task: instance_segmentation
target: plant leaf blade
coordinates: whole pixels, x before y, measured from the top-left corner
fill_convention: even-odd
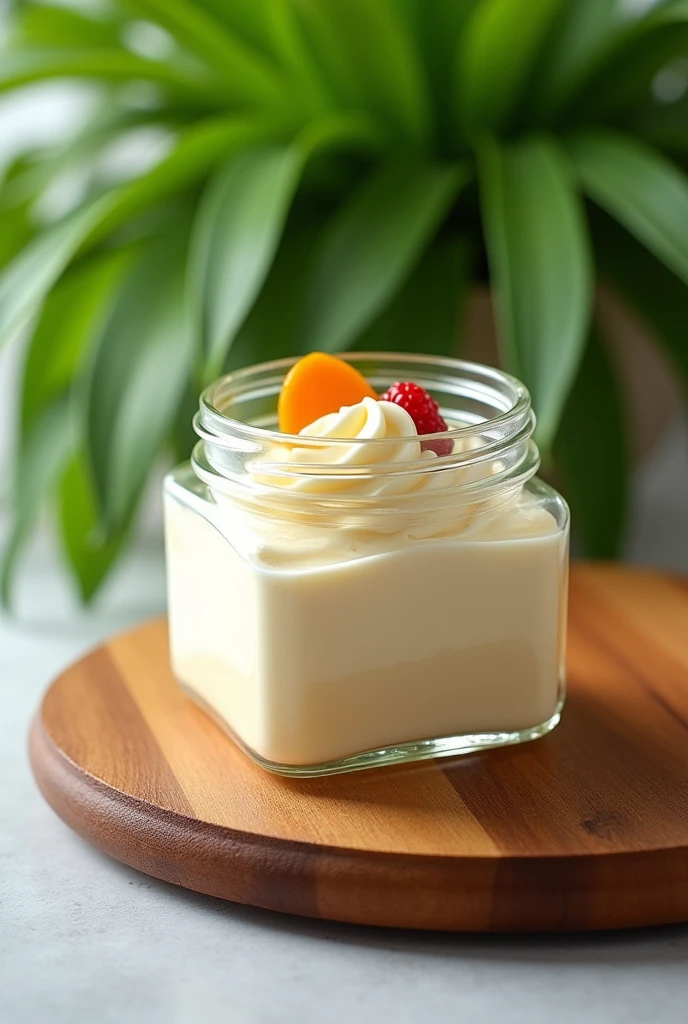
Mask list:
[[[16,468],[16,477],[14,486],[13,519],[9,535],[0,563],[0,601],[5,608],[9,606],[13,579],[18,560],[42,506],[49,496],[73,446],[74,432],[73,418],[68,400],[62,399],[48,407],[35,425],[28,439]]]
[[[264,285],[244,323],[241,327],[229,353],[228,368],[235,369],[258,361],[276,359],[304,352],[303,337],[300,329],[307,286],[306,275],[303,268],[309,265],[320,238],[321,228],[320,218],[312,211],[305,215],[301,209],[292,209],[281,243]]]
[[[92,207],[78,211],[73,216],[37,237],[5,268],[0,278],[0,344],[9,339],[27,324],[48,291],[59,277],[95,223],[98,215]]]
[[[244,149],[262,142],[272,134],[272,128],[267,122],[244,118],[223,116],[205,119],[185,130],[179,137],[173,150],[143,176],[112,190],[96,201],[98,215],[93,228],[87,235],[88,244],[92,245],[100,241],[135,215],[173,196],[197,183],[219,162]]]
[[[545,450],[551,441],[569,389],[574,378],[586,339],[591,301],[591,265],[582,211],[566,162],[558,147],[549,139],[533,137],[506,147],[487,140],[480,150],[479,169],[482,209],[502,358],[506,369],[520,378],[530,390],[538,420],[538,437]]]
[[[608,132],[588,132],[570,140],[569,152],[586,193],[600,206],[622,224],[667,266],[688,283],[688,179],[679,168],[651,148],[634,139]]]
[[[622,227],[603,214],[594,224],[596,259],[600,274],[649,328],[663,347],[681,378],[684,394],[688,399],[688,345],[686,341],[686,324],[688,320],[688,286]]]
[[[279,69],[234,33],[225,21],[217,18],[201,4],[186,0],[126,0],[131,8],[165,28],[186,48],[190,50],[214,69],[220,83],[228,83],[233,97],[252,103],[269,106],[282,106],[285,98],[284,83],[280,80]]]
[[[133,216],[188,187],[204,175],[218,160],[265,137],[266,125],[240,118],[211,118],[189,129],[180,137],[174,150],[157,165],[140,178],[113,189],[38,236],[4,268],[0,276],[0,346],[27,324],[76,253],[101,241]]]
[[[405,165],[394,162],[373,173],[336,214],[325,230],[305,307],[303,329],[304,347],[333,351],[341,350],[351,343],[386,306],[413,268],[430,239],[440,225],[460,190],[469,180],[470,170],[464,165]]]
[[[190,290],[193,304],[198,308],[197,318],[205,321],[206,346],[204,379],[208,382],[220,374],[231,344],[262,286],[276,251],[302,163],[300,152],[294,146],[259,149],[242,155],[223,169],[212,183],[199,210],[189,269]]]
[[[654,75],[673,60],[685,57],[688,47],[688,9],[669,3],[658,3],[644,15],[632,17],[625,25],[622,20],[620,29],[607,45],[599,50],[598,58],[571,94],[568,102],[562,105],[561,114],[568,118],[593,122],[611,118],[648,93]]]
[[[498,130],[506,124],[521,100],[548,34],[561,6],[561,0],[531,0],[525,17],[522,0],[485,0],[474,8],[460,37],[456,64],[455,93],[461,121],[466,130]]]
[[[186,232],[178,231],[158,238],[134,265],[116,299],[95,355],[84,393],[85,435],[89,467],[103,520],[110,535],[125,524],[154,461],[168,436],[191,370],[193,338],[184,295],[184,276],[186,260]]]
[[[397,14],[388,0],[330,0],[326,5],[319,0],[303,0],[293,7],[304,38],[322,79],[328,82],[343,109],[368,111],[379,117],[381,123],[390,128],[390,137],[405,139],[415,146],[426,142],[431,130],[431,114],[427,87],[416,49],[403,21]]]
[[[437,355],[454,356],[459,348],[461,322],[468,293],[470,264],[467,238],[450,236],[437,237],[425,251],[405,284],[387,307],[357,340],[354,347],[358,350],[379,351],[425,352]]]
[[[563,6],[545,55],[538,82],[537,94],[533,89],[532,103],[539,114],[550,117],[564,105],[578,85],[595,66],[597,62],[619,36],[625,20],[621,4],[616,0],[577,0]]]
[[[610,358],[597,332],[593,329],[563,414],[553,447],[556,464],[563,478],[576,532],[582,541],[588,558],[618,558],[624,536],[629,484],[629,463],[623,403]]]
[[[165,87],[180,95],[194,96],[207,102],[213,97],[208,86],[201,77],[195,77],[167,62],[145,58],[116,47],[77,50],[23,50],[3,55],[0,71],[0,94],[36,82],[52,79],[82,78],[113,82],[137,80],[153,82]]]
[[[88,603],[96,593],[119,556],[128,534],[128,524],[108,538],[99,527],[99,512],[84,453],[78,452],[68,462],[57,486],[57,509],[59,533],[65,557],[76,580],[82,601]]]
[[[43,410],[68,391],[83,360],[91,340],[96,336],[105,316],[114,289],[120,280],[127,263],[128,253],[115,252],[101,257],[66,275],[54,288],[47,299],[30,340],[23,374],[20,420],[22,437],[28,436]]]

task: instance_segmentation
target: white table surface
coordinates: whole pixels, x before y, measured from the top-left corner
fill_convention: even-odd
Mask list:
[[[21,580],[18,620],[0,619],[0,1023],[78,1024],[230,1021],[234,1024],[371,1022],[394,1018],[395,1024],[431,1019],[610,1024],[686,1021],[688,1001],[688,925],[598,936],[526,938],[405,933],[313,922],[215,901],[146,877],[99,854],[70,831],[43,802],[31,777],[25,750],[27,728],[44,686],[59,670],[105,636],[163,609],[163,570],[160,550],[145,544],[131,555],[95,611],[83,615],[73,605],[49,547],[43,542],[31,553]],[[685,536],[686,493],[675,489],[676,473],[687,477],[684,433],[668,440],[664,454],[640,479],[630,554],[688,570]]]

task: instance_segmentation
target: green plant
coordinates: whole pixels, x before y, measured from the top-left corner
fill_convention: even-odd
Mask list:
[[[652,87],[660,72],[680,79],[688,51],[688,5],[685,0],[630,4],[617,0],[111,0],[68,7],[27,0],[14,4],[11,31],[0,59],[0,91],[48,79],[83,79],[94,97],[92,114],[77,134],[55,148],[26,152],[7,167],[0,192],[0,338],[24,330],[26,341],[14,499],[15,524],[4,559],[4,596],[22,543],[44,502],[55,510],[67,559],[86,599],[93,595],[123,545],[152,465],[165,449],[187,454],[197,388],[228,367],[317,347],[332,351],[361,347],[455,351],[463,297],[474,280],[489,275],[495,299],[502,363],[529,385],[539,417],[539,444],[564,481],[583,542],[593,555],[616,554],[626,511],[627,448],[621,399],[599,325],[593,329],[593,296],[596,280],[606,278],[651,326],[684,382],[688,384],[688,347],[683,326],[688,312],[688,122],[685,101],[659,102]],[[165,150],[145,170],[114,177],[111,146],[143,135]],[[81,185],[78,202],[51,222],[46,195],[71,174]]]

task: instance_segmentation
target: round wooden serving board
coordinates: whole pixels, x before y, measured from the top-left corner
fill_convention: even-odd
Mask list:
[[[688,920],[688,583],[661,574],[581,564],[572,571],[569,646],[569,698],[560,726],[544,740],[455,759],[306,780],[292,780],[269,774],[252,763],[177,687],[169,670],[165,622],[157,621],[110,641],[67,670],[49,689],[31,732],[31,759],[40,788],[56,812],[83,837],[108,854],[149,874],[207,894],[275,910],[342,921],[419,928],[498,931],[614,928]]]

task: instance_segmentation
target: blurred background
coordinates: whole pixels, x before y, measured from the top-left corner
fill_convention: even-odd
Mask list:
[[[163,606],[163,583],[158,494],[163,469],[191,452],[190,420],[200,387],[231,367],[310,350],[390,349],[455,354],[501,365],[524,380],[534,397],[544,472],[567,495],[574,513],[576,551],[688,570],[688,431],[684,399],[688,382],[688,4],[683,0],[80,0],[56,3],[16,0],[0,6],[0,509],[3,600],[22,611],[47,571],[65,608],[105,593],[130,594],[133,579],[142,610]]]

